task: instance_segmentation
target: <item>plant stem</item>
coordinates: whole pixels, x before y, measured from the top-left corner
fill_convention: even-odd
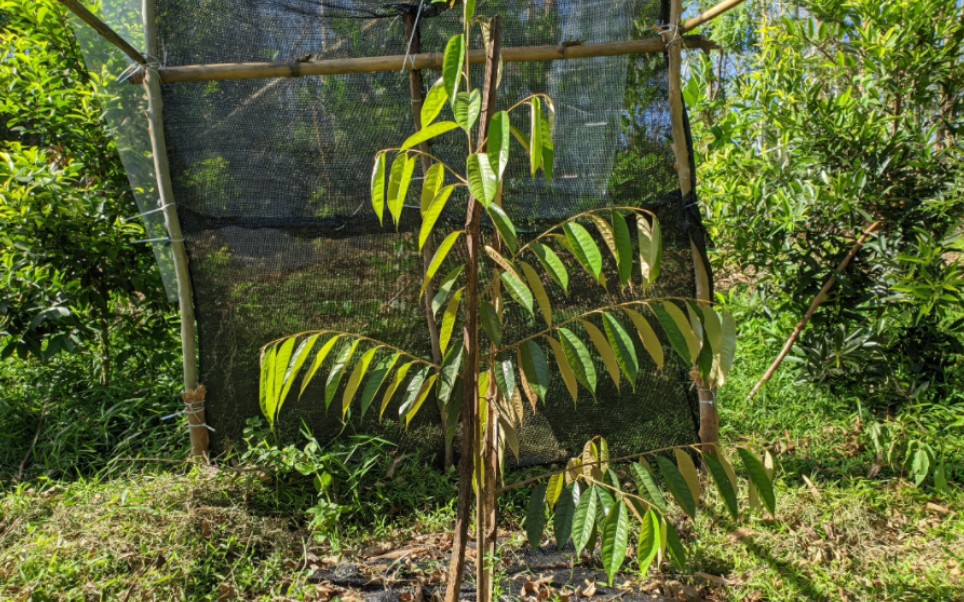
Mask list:
[[[480,450],[477,440],[478,434],[479,386],[479,277],[481,225],[481,206],[476,198],[470,197],[467,210],[466,229],[466,256],[465,311],[463,333],[464,342],[462,432],[461,456],[459,462],[459,480],[457,512],[452,548],[452,553],[445,598],[446,602],[458,602],[460,593],[468,535],[468,528],[471,517],[472,481],[476,471],[476,456]],[[483,95],[483,109],[478,138],[483,141],[486,137],[489,123],[494,110],[500,40],[500,21],[496,16],[491,23],[491,34],[486,54],[486,62]],[[480,574],[477,582],[484,582]]]
[[[800,336],[802,332],[837,281],[838,275],[844,271],[874,231],[882,225],[883,221],[879,220],[869,226],[863,233],[826,281],[821,289],[814,299],[803,317],[796,326],[793,332],[786,342],[780,353],[763,376],[755,385],[747,397],[748,400],[752,399],[759,391],[773,376]]]

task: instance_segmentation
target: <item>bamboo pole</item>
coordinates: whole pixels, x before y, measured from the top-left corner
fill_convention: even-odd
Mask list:
[[[410,55],[397,55],[297,62],[256,62],[190,65],[158,68],[162,83],[168,83],[311,76],[387,72],[409,70],[441,69],[444,53],[423,53]],[[503,48],[502,59],[504,63],[551,61],[636,54],[659,53],[664,52],[664,44],[659,38],[599,44],[570,44]],[[713,49],[716,45],[698,36],[685,36],[682,43],[689,48]],[[485,60],[485,50],[474,50],[469,53],[469,64],[483,64]]]
[[[682,26],[681,31],[684,33],[696,28],[737,6],[743,3],[746,0],[725,0],[697,16],[686,21]]]
[[[105,39],[123,52],[135,62],[140,65],[145,65],[147,61],[145,57],[104,22],[92,13],[77,0],[59,0],[59,2],[79,18],[86,23]]]
[[[836,283],[839,275],[847,268],[862,247],[873,233],[882,225],[883,221],[878,220],[869,226],[863,233],[826,281],[814,299],[803,317],[798,323],[779,354],[763,376],[755,385],[747,397],[748,400],[753,399],[759,391],[773,376],[793,347],[804,329],[820,306],[826,299],[830,291]]]
[[[434,286],[430,283],[426,283],[423,302],[432,353],[433,361],[441,366],[443,359],[440,346],[440,338],[438,326],[432,307],[433,299],[435,295]],[[410,94],[415,131],[422,130],[421,111],[423,105],[424,81],[420,70],[410,70],[409,75]],[[414,15],[407,13],[404,17],[406,38],[409,42],[409,52],[416,54],[420,52],[421,44],[420,32]],[[435,254],[434,245],[430,237],[422,248],[423,275],[426,273]],[[423,178],[431,167],[430,148],[426,141],[419,145],[422,172]],[[454,464],[454,449],[445,436],[444,466],[446,470]],[[447,431],[447,422],[444,411],[441,411],[441,423],[443,434]]]
[[[668,62],[669,96],[672,130],[673,148],[681,195],[684,200],[689,198],[692,192],[693,177],[690,150],[687,136],[681,85],[682,45],[681,29],[682,0],[671,0],[670,28],[662,34],[666,47]],[[712,454],[718,441],[719,418],[715,402],[716,393],[712,385],[704,380],[698,370],[694,369],[690,374],[697,388],[699,400],[700,423],[699,434],[701,443],[707,446],[707,450]],[[696,297],[700,305],[706,307],[711,301],[711,274],[703,253],[690,234],[690,247],[694,265]]]
[[[206,458],[209,448],[209,438],[205,415],[205,390],[198,382],[195,315],[192,285],[187,254],[179,221],[174,202],[163,123],[163,104],[159,78],[156,71],[148,66],[145,70],[144,83],[147,99],[148,132],[151,144],[159,201],[170,241],[170,248],[174,263],[180,315],[180,325],[184,390],[184,401],[189,424],[192,455]],[[153,0],[143,0],[143,11],[145,38],[148,53],[152,53],[156,40]]]

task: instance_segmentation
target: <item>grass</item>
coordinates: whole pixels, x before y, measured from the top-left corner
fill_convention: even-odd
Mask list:
[[[346,507],[333,536],[318,538],[306,510],[318,500],[312,479],[292,468],[305,458],[296,454],[269,461],[263,450],[212,468],[180,462],[183,425],[145,439],[143,451],[131,437],[145,415],[154,421],[161,408],[145,395],[132,414],[105,430],[94,429],[99,414],[134,396],[99,392],[96,404],[57,400],[66,406],[47,416],[24,482],[7,476],[0,497],[0,600],[329,600],[339,592],[310,578],[316,570],[414,545],[430,551],[426,566],[398,564],[399,574],[437,579],[444,562],[437,552],[445,546],[452,520],[453,480],[425,469],[424,459],[379,448],[371,472],[350,492],[340,492],[332,499]],[[880,418],[861,410],[868,400],[832,395],[821,389],[796,383],[792,370],[782,370],[758,399],[748,403],[744,397],[771,355],[773,344],[764,340],[762,326],[747,322],[737,368],[720,399],[725,442],[772,450],[778,462],[778,511],[775,517],[755,515],[737,524],[712,508],[680,529],[688,541],[690,561],[685,575],[668,572],[649,576],[647,589],[669,595],[696,591],[713,600],[964,600],[964,500],[960,432],[936,429],[930,439],[944,452],[952,486],[939,494],[929,480],[920,488],[905,478],[902,467],[882,465],[867,436],[868,424]],[[505,558],[519,560],[524,539],[518,524],[526,493],[519,490],[504,500]],[[30,433],[24,417],[4,415],[0,432]],[[960,401],[949,400],[940,419],[950,425],[964,413]],[[60,432],[68,433],[73,452],[61,456]],[[151,455],[158,461],[118,461],[118,455]],[[18,391],[18,408],[28,408],[29,392]],[[86,407],[84,426],[68,429]],[[19,466],[22,447],[8,460]],[[91,400],[89,391],[76,399]]]

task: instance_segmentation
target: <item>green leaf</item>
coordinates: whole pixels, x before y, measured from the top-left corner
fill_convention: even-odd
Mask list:
[[[653,503],[654,506],[664,513],[667,509],[665,497],[656,482],[651,468],[647,461],[641,458],[639,463],[631,464],[630,468],[637,486],[637,492]]]
[[[346,416],[351,403],[371,362],[381,346],[376,346],[366,352],[355,366],[346,384],[342,399],[342,419]]]
[[[275,416],[277,412],[277,399],[273,394],[273,388],[274,366],[277,354],[277,345],[273,345],[265,351],[261,363],[260,392],[260,409],[270,425],[273,427]]]
[[[638,554],[638,561],[641,577],[645,578],[653,561],[657,555],[660,547],[660,528],[659,519],[656,513],[651,509],[644,514],[640,528],[637,546]]]
[[[385,204],[385,181],[386,159],[384,151],[376,154],[371,177],[371,197],[373,209],[379,220],[380,225],[383,225],[383,219]]]
[[[618,212],[614,211],[612,215],[612,224],[613,234],[617,250],[617,263],[620,281],[623,286],[630,282],[632,276],[633,258],[633,247],[628,226],[624,216]]]
[[[662,456],[656,456],[657,463],[671,493],[676,501],[688,516],[695,519],[696,511],[696,504],[688,485],[685,479],[674,463]]]
[[[619,321],[611,313],[603,313],[603,326],[610,345],[615,353],[618,365],[634,389],[639,370],[639,364],[632,338]]]
[[[681,570],[685,569],[686,565],[686,551],[682,544],[678,533],[675,527],[667,521],[666,523],[666,531],[667,547],[669,552],[669,556],[672,562]]]
[[[749,451],[743,448],[737,448],[737,452],[744,466],[749,474],[750,480],[756,489],[763,501],[767,509],[771,514],[775,514],[776,500],[772,482],[763,463]]]
[[[405,420],[406,427],[409,425],[429,394],[437,378],[437,373],[429,374],[431,368],[427,367],[421,370],[412,378],[407,387],[405,397],[402,404],[399,409],[399,417]]]
[[[497,360],[492,370],[499,388],[507,400],[511,400],[514,396],[516,391],[516,378],[514,366],[510,359]]]
[[[472,20],[475,14],[476,8],[476,0],[465,0],[464,5],[464,20],[466,23]]]
[[[328,376],[325,389],[325,404],[326,410],[329,408],[336,392],[341,382],[341,380],[347,366],[358,347],[359,341],[355,340],[344,347],[336,358]]]
[[[302,379],[299,395],[299,399],[303,395],[307,387],[337,342],[341,337],[341,335],[336,335],[330,339],[319,349],[307,374]]]
[[[595,493],[595,487],[591,487],[581,495],[573,515],[572,537],[576,550],[577,556],[581,556],[584,549],[594,533],[598,506],[597,497]]]
[[[512,298],[526,309],[530,314],[534,316],[534,301],[532,293],[526,285],[513,273],[506,271],[502,271],[499,275],[507,290]]]
[[[545,501],[551,511],[554,508],[561,496],[565,487],[565,473],[555,473],[550,476],[547,482],[547,486],[545,494]]]
[[[445,175],[445,168],[443,164],[439,163],[434,163],[428,169],[424,175],[420,200],[420,211],[425,219],[425,213],[428,209],[430,205],[444,185]]]
[[[547,292],[537,272],[532,266],[525,262],[519,261],[518,263],[532,292],[535,297],[545,321],[548,326],[552,326],[552,306]]]
[[[481,112],[481,95],[479,89],[474,89],[470,93],[462,92],[458,92],[452,106],[454,117],[457,125],[468,133],[477,121]]]
[[[732,482],[723,465],[712,454],[706,453],[702,456],[704,463],[707,467],[726,506],[728,511],[734,519],[738,519],[739,515],[738,499],[736,492],[736,483]]]
[[[644,348],[653,360],[658,369],[662,369],[665,362],[664,351],[661,343],[654,330],[646,319],[642,315],[635,311],[630,309],[624,309],[624,313],[628,315],[633,323],[643,344]]]
[[[316,334],[305,339],[298,347],[295,351],[290,362],[288,371],[287,371],[279,400],[279,407],[284,401],[288,395],[295,379],[300,373],[301,369],[306,362],[320,335]]]
[[[556,541],[557,549],[562,549],[571,537],[575,509],[579,498],[578,488],[574,483],[564,488],[556,505],[553,520],[554,533]]]
[[[620,369],[615,354],[603,333],[593,324],[585,320],[579,321],[587,332],[593,344],[602,360],[607,371],[615,386],[619,389],[620,385]]]
[[[548,391],[548,387],[550,379],[548,363],[541,347],[535,342],[530,340],[525,342],[520,348],[521,362],[521,369],[527,382],[539,399],[545,400]]]
[[[589,352],[583,342],[572,332],[565,328],[560,328],[558,332],[566,358],[577,380],[595,396],[597,381],[596,371]]]
[[[463,232],[461,231],[454,231],[449,233],[439,246],[426,271],[425,277],[420,291],[419,298],[424,295],[425,291],[444,261],[452,247],[456,243]]]
[[[578,400],[578,387],[575,373],[569,364],[563,346],[557,341],[550,337],[546,337],[554,353],[554,357],[565,385],[575,404]]]
[[[646,285],[652,284],[658,278],[661,260],[661,249],[660,230],[658,222],[654,217],[652,224],[642,215],[637,215],[636,220],[642,281]]]
[[[493,344],[497,345],[501,344],[502,336],[502,328],[501,321],[495,308],[490,302],[483,300],[480,304],[479,310],[480,314],[480,326],[487,337]]]
[[[466,164],[468,185],[471,195],[480,203],[486,207],[492,203],[498,191],[498,180],[490,164],[488,156],[484,154],[474,153],[467,158]]]
[[[451,347],[443,358],[441,370],[437,388],[437,400],[443,407],[447,405],[455,388],[460,375],[463,349],[462,345]]]
[[[549,247],[540,243],[536,243],[531,246],[531,250],[535,253],[543,267],[553,280],[568,294],[569,276],[564,264],[555,252]]]
[[[380,421],[383,415],[396,391],[404,380],[411,367],[417,363],[414,360],[403,365],[397,370],[393,379],[386,391],[381,402],[379,415]]]
[[[628,549],[629,529],[629,511],[622,502],[617,502],[607,517],[603,527],[602,550],[602,560],[609,579],[608,583],[611,588],[613,584],[615,576],[624,563]]]
[[[517,235],[515,227],[508,216],[502,208],[493,203],[487,206],[486,210],[493,222],[502,239],[506,244],[510,251],[514,253],[518,249]]]
[[[486,151],[498,179],[501,180],[509,160],[511,135],[509,114],[505,111],[499,111],[493,115],[489,125]]]
[[[382,358],[371,372],[366,382],[361,394],[361,416],[364,417],[378,391],[380,390],[386,378],[401,356],[397,353],[390,356]]]
[[[542,148],[543,137],[541,131],[543,122],[541,118],[541,102],[539,98],[535,96],[530,102],[531,114],[530,125],[529,150],[531,174],[534,178],[542,164],[543,157]]]
[[[443,78],[445,91],[449,99],[454,102],[455,97],[458,90],[465,58],[465,39],[463,34],[459,34],[449,39],[444,55],[443,62]]]
[[[546,518],[545,514],[546,510],[545,502],[546,488],[546,483],[540,483],[533,490],[528,503],[525,520],[525,528],[529,544],[533,551],[538,550],[540,545],[545,526]]]
[[[445,85],[444,78],[439,78],[432,86],[429,90],[423,102],[420,115],[421,117],[421,124],[423,128],[431,124],[437,118],[449,97]]]
[[[602,274],[602,256],[599,248],[588,231],[582,225],[575,222],[571,222],[564,226],[565,237],[575,257],[579,262],[595,280],[600,281]]]
[[[547,181],[552,179],[554,162],[554,152],[553,141],[555,125],[554,111],[551,99],[546,99],[546,106],[550,113],[552,120],[540,113],[540,124],[539,133],[541,137],[541,149],[542,155],[541,164]]]
[[[437,315],[439,310],[446,301],[449,295],[464,267],[460,265],[454,268],[447,273],[439,284],[438,290],[432,300],[431,308],[433,316]]]
[[[679,448],[674,448],[674,454],[678,468],[683,476],[694,500],[698,502],[701,496],[701,487],[699,474],[690,455]]]
[[[401,150],[407,150],[415,147],[431,139],[448,132],[459,128],[461,124],[450,121],[444,121],[429,125],[424,127],[407,138],[401,145]]]
[[[281,394],[284,388],[284,384],[289,371],[289,365],[295,345],[295,337],[290,337],[281,344],[278,349],[274,364],[274,373],[271,379],[272,387],[270,391],[276,409],[275,414],[283,403],[284,399]]]
[[[653,304],[652,308],[672,347],[678,355],[691,365],[694,364],[699,354],[699,348],[689,322],[687,318],[677,306],[670,302]]]
[[[392,165],[389,183],[387,200],[389,212],[398,227],[402,212],[416,164],[415,157],[403,153],[398,155]]]
[[[444,209],[456,186],[457,185],[449,185],[440,191],[423,211],[423,220],[420,228],[419,237],[419,250],[421,251],[432,232],[437,221]]]
[[[452,297],[442,317],[441,325],[439,335],[439,343],[441,354],[445,354],[452,336],[455,324],[457,320],[463,289],[459,289]]]

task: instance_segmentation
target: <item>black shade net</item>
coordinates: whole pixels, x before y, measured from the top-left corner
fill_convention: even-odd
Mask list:
[[[408,208],[401,229],[380,226],[370,206],[369,180],[376,151],[397,145],[414,131],[408,72],[374,74],[165,84],[164,118],[174,193],[190,259],[199,331],[201,380],[208,389],[207,416],[215,452],[240,437],[247,418],[259,415],[259,348],[274,338],[307,330],[326,328],[357,332],[431,356],[424,313],[418,298],[422,261],[416,246],[418,211]],[[505,205],[524,237],[585,209],[625,205],[649,208],[659,216],[664,235],[662,278],[647,295],[694,296],[690,236],[703,240],[697,211],[680,197],[672,150],[665,56],[655,55],[505,64],[497,106],[504,109],[529,94],[543,92],[553,97],[557,113],[554,178],[532,178],[519,146],[505,178]],[[417,13],[422,52],[442,52],[448,37],[461,31],[459,8],[444,11],[444,5],[394,4],[364,0],[158,0],[159,60],[164,66],[251,61],[290,61],[406,54],[409,48],[404,15]],[[593,435],[606,436],[614,455],[696,441],[697,409],[684,365],[669,362],[660,372],[650,363],[633,389],[625,383],[620,391],[602,380],[595,400],[585,392],[575,408],[559,377],[554,377],[547,404],[523,424],[521,465],[552,461],[576,450]],[[491,0],[479,3],[479,14],[503,16],[503,46],[603,43],[656,36],[652,26],[666,19],[667,7],[658,0]],[[345,431],[378,434],[402,443],[441,451],[443,436],[437,411],[429,402],[408,431],[398,425],[396,405],[381,424],[374,415],[341,421],[335,410],[325,415],[321,386],[311,386],[300,401],[294,394],[280,414],[281,429],[295,432],[304,421],[322,441]],[[598,286],[574,282],[569,297],[555,299],[560,312],[576,313],[622,294],[601,295]],[[464,140],[454,134],[432,143],[432,152],[458,166],[464,159]],[[466,198],[452,200],[437,231],[461,226]],[[519,334],[537,328],[537,324],[510,312],[509,323]],[[521,110],[514,124],[525,132],[529,114]],[[429,69],[422,74],[428,86],[441,75]],[[481,47],[481,36],[473,35],[472,48]]]

